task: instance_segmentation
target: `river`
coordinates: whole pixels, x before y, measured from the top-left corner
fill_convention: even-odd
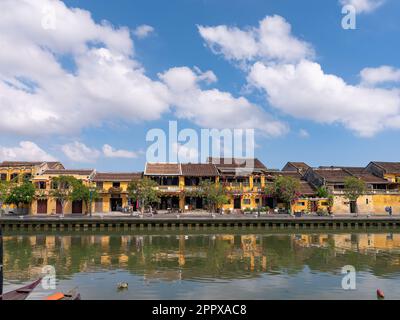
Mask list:
[[[387,299],[400,299],[400,233],[393,231],[375,231],[371,233],[299,231],[268,231],[223,229],[223,231],[159,231],[135,233],[131,232],[108,232],[20,234],[9,234],[4,236],[4,279],[5,291],[11,290],[38,277],[46,266],[54,269],[55,289],[40,285],[31,295],[29,299],[41,299],[55,291],[66,291],[77,287],[83,299],[376,299],[376,292],[378,288],[384,291]],[[342,268],[347,265],[354,266],[356,290],[343,290],[342,285]],[[119,282],[128,282],[128,288],[123,290],[116,288]]]

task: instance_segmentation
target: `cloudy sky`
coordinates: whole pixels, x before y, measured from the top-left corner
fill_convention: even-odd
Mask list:
[[[269,168],[281,168],[286,161],[304,161],[312,165],[365,165],[371,160],[400,161],[400,66],[398,57],[400,50],[400,2],[393,0],[267,0],[234,0],[118,1],[0,0],[0,160],[60,160],[70,167],[94,167],[100,170],[143,170],[147,146],[146,133],[153,128],[167,129],[169,120],[178,120],[178,129],[225,128],[255,128],[255,153]],[[349,4],[356,8],[356,30],[342,29],[342,7]]]

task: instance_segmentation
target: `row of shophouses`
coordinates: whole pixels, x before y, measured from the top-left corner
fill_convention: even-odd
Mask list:
[[[288,162],[281,170],[269,169],[258,159],[223,159],[210,158],[207,163],[146,163],[144,172],[113,173],[99,172],[94,169],[66,169],[61,162],[17,162],[5,161],[0,164],[0,180],[30,179],[36,187],[38,196],[28,208],[29,214],[54,214],[61,213],[61,204],[51,197],[52,178],[62,175],[73,176],[96,189],[99,196],[92,204],[92,212],[112,212],[130,206],[136,209],[136,204],[130,201],[127,188],[130,182],[144,176],[155,180],[162,198],[156,210],[180,210],[181,212],[205,209],[205,199],[193,196],[193,192],[204,178],[225,185],[229,202],[222,207],[224,212],[253,210],[261,207],[276,211],[284,209],[285,205],[276,197],[265,195],[265,187],[280,176],[290,176],[300,181],[301,197],[292,205],[295,212],[306,212],[328,211],[328,199],[317,197],[317,189],[322,186],[326,187],[334,197],[331,213],[351,213],[353,207],[344,196],[344,188],[346,177],[356,177],[365,182],[367,192],[357,200],[358,213],[387,214],[386,209],[391,206],[393,214],[400,214],[400,162],[371,162],[365,167],[344,167],[340,166],[320,167],[312,167],[303,162]],[[68,202],[63,213],[88,213],[88,208],[80,201]]]

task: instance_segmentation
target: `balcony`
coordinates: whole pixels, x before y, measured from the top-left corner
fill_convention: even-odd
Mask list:
[[[184,190],[190,192],[199,190],[199,186],[186,186],[185,185]]]
[[[155,189],[161,192],[178,192],[180,191],[180,187],[176,185],[177,186],[170,186],[172,185],[167,186],[161,185],[162,186],[157,186]]]
[[[110,187],[108,190],[108,192],[114,194],[121,193],[123,191],[121,187]]]
[[[369,189],[371,190],[366,190],[365,193],[366,195],[381,194],[379,195],[390,194],[400,194],[400,190],[396,189],[385,190],[383,189]],[[345,194],[345,190],[333,190],[332,193],[334,195],[343,195]]]

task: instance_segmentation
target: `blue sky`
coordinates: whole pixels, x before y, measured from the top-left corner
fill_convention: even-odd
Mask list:
[[[400,125],[397,118],[400,113],[398,86],[398,54],[400,47],[399,1],[387,0],[371,10],[358,10],[356,30],[344,30],[341,25],[342,7],[338,0],[272,1],[240,0],[140,1],[71,0],[64,2],[68,11],[78,7],[91,13],[92,25],[98,25],[105,19],[116,28],[127,28],[134,50],[126,56],[143,68],[142,73],[151,82],[168,82],[159,76],[176,67],[198,68],[203,72],[211,70],[218,80],[198,84],[198,90],[215,90],[230,94],[234,107],[242,96],[251,107],[245,107],[244,112],[226,111],[230,118],[246,118],[254,106],[263,113],[256,123],[256,156],[271,168],[281,168],[288,161],[304,161],[312,165],[366,165],[370,160],[399,161],[400,151],[397,147]],[[17,157],[29,159],[36,154],[41,157],[45,154],[60,160],[69,167],[92,167],[107,171],[131,171],[142,170],[145,162],[145,151],[149,144],[145,141],[146,132],[152,128],[167,129],[169,120],[179,119],[178,128],[193,128],[198,130],[219,112],[212,107],[208,115],[197,115],[200,103],[195,102],[189,111],[185,104],[192,104],[189,93],[182,102],[179,91],[173,98],[168,97],[168,106],[160,102],[158,119],[153,119],[146,113],[145,119],[134,120],[135,112],[140,113],[149,106],[135,99],[126,98],[136,105],[134,112],[125,110],[131,106],[123,101],[120,107],[115,107],[115,113],[122,112],[122,119],[114,119],[115,114],[96,110],[99,92],[73,99],[76,89],[71,89],[71,94],[53,93],[50,78],[30,76],[33,72],[26,58],[20,48],[15,48],[19,56],[18,69],[23,76],[48,92],[35,91],[37,98],[43,93],[47,102],[69,108],[67,102],[71,97],[71,112],[59,111],[66,124],[64,129],[61,119],[59,125],[42,133],[54,112],[51,106],[43,110],[15,97],[18,92],[0,91],[10,103],[0,108],[5,118],[13,110],[48,116],[48,120],[33,127],[31,118],[22,114],[19,119],[34,129],[27,130],[4,123],[0,139],[0,160],[11,160]],[[250,59],[232,58],[233,50],[246,50],[238,40],[237,48],[225,47],[222,38],[215,40],[216,26],[225,26],[228,31],[223,35],[229,37],[232,30],[251,31],[245,36],[252,37],[262,19],[278,16],[291,27],[290,38],[310,46],[314,54],[300,54],[300,58],[282,60],[279,54],[272,57],[270,52],[254,54]],[[75,60],[81,53],[76,53],[80,44],[67,38],[75,33],[62,33],[57,38],[45,42],[66,74],[81,74]],[[261,64],[270,71],[283,72],[279,67],[284,65],[296,68],[298,75],[291,83],[282,83],[277,87],[269,81],[265,82],[263,77],[272,77],[265,69],[258,70],[257,79],[251,76],[256,64]],[[314,84],[310,82],[295,92],[292,85],[304,76],[300,72],[312,72],[317,65],[322,69],[321,79],[311,76],[316,85],[327,80],[323,93],[334,91],[333,96],[321,94],[317,100],[313,96]],[[15,31],[15,38],[21,37],[20,46],[38,45],[47,35],[35,34],[37,43],[29,43],[24,37],[32,27],[23,22],[0,26]],[[108,96],[104,109],[112,110],[120,101],[115,95],[123,96],[129,88],[129,82],[126,89]],[[278,133],[263,132],[263,120],[269,129],[269,118],[286,126]],[[379,79],[365,84],[359,72],[366,68],[373,68]],[[3,81],[17,77],[6,68],[7,59],[0,57],[0,72]],[[141,25],[151,26],[154,30],[142,39],[133,32]],[[346,85],[343,89],[337,81],[329,84],[328,74],[342,79]],[[118,37],[117,49],[123,51],[128,40]],[[208,27],[210,38],[201,35],[198,26]],[[76,34],[88,32],[77,22],[72,28],[76,28]],[[106,143],[115,152],[106,156],[102,149]],[[109,86],[125,85],[116,78]],[[376,106],[368,101],[376,101],[382,95],[382,103]],[[390,77],[382,70],[381,66],[390,67]],[[302,70],[298,66],[304,58],[308,61]],[[18,147],[20,141],[29,141],[31,145]],[[17,16],[22,8],[15,4],[14,12]],[[93,108],[84,111],[89,98]],[[46,69],[45,60],[36,75]],[[56,3],[57,18],[63,13]],[[340,95],[349,92],[350,96],[337,98],[334,94]],[[310,96],[303,98],[302,90],[307,91]],[[12,50],[11,39],[4,39]],[[96,71],[94,75],[101,78],[102,73]],[[227,128],[232,123],[226,118]],[[315,115],[320,112],[331,116]],[[195,116],[182,116],[188,112]],[[76,113],[76,118],[66,119]],[[104,37],[104,30],[97,37]],[[68,50],[63,47],[68,41]]]

